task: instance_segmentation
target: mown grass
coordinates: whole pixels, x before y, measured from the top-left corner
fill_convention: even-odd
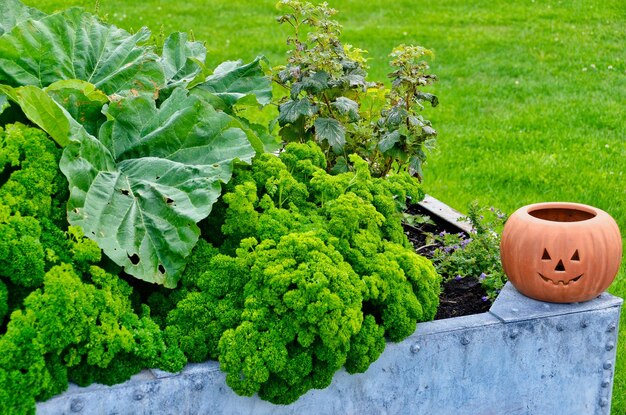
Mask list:
[[[626,233],[626,56],[626,3],[622,0],[527,0],[516,2],[501,0],[444,0],[436,1],[410,0],[335,0],[330,4],[341,11],[337,18],[344,26],[344,41],[370,51],[371,79],[382,80],[388,70],[386,56],[395,44],[406,43],[419,44],[433,49],[437,55],[431,66],[441,79],[434,89],[440,98],[441,106],[425,111],[439,132],[439,148],[431,155],[426,169],[425,186],[428,192],[461,210],[473,200],[511,212],[520,206],[538,201],[561,200],[591,204],[609,212]],[[101,0],[99,14],[112,23],[128,29],[148,25],[156,34],[192,30],[196,39],[205,41],[209,50],[209,62],[215,64],[228,59],[249,59],[264,53],[274,65],[284,61],[286,29],[275,23],[275,0],[203,1],[167,2],[163,0],[146,0],[139,2]],[[626,414],[626,317],[621,324],[613,405],[613,413]],[[48,12],[74,4],[94,10],[94,0],[26,0],[30,4]],[[626,272],[623,268],[610,291],[626,298]]]

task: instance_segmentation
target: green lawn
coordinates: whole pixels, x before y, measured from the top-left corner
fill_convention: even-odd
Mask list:
[[[425,188],[430,193],[462,211],[472,199],[511,212],[520,206],[539,201],[562,200],[591,204],[607,211],[615,217],[626,236],[626,21],[626,3],[622,0],[527,0],[516,2],[502,0],[480,1],[443,0],[437,1],[404,0],[384,1],[335,0],[330,4],[342,12],[336,17],[344,26],[345,42],[370,51],[372,79],[384,80],[388,52],[399,43],[420,44],[436,51],[433,70],[441,79],[434,89],[440,99],[440,107],[425,112],[439,132],[439,145],[426,166]],[[228,59],[249,59],[264,53],[275,65],[283,62],[287,29],[275,24],[275,1],[260,0],[167,2],[163,0],[146,0],[139,2],[101,0],[100,15],[110,22],[131,30],[147,24],[155,33],[192,30],[196,39],[206,41],[210,62],[215,64]],[[621,324],[613,413],[626,414],[626,317]],[[27,0],[26,2],[47,12],[73,5],[94,9],[94,0]],[[626,273],[623,269],[610,291],[622,297],[626,297]]]

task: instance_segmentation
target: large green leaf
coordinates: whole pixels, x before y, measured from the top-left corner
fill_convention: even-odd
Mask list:
[[[25,5],[18,0],[2,0],[0,3],[0,36],[9,31],[18,24],[24,21],[31,19],[37,20],[46,16],[43,12]]]
[[[0,85],[0,93],[19,105],[27,118],[44,130],[62,147],[67,146],[74,127],[64,111],[45,91],[37,87],[29,85],[17,88],[13,88],[5,85]]]
[[[0,93],[0,113],[1,115],[3,111],[10,106],[9,100],[6,94],[4,94]]]
[[[82,135],[85,128],[89,132],[96,131],[105,120],[104,116],[101,112],[103,105],[109,101],[107,96],[100,91],[96,90],[94,85],[78,80],[58,81],[45,89],[29,85],[16,88],[5,85],[0,85],[0,114],[7,104],[2,104],[5,98],[18,104],[25,116],[32,122],[48,133],[59,146],[64,147],[70,142],[70,138],[77,135]]]
[[[68,205],[68,218],[71,224],[81,226],[87,236],[96,241],[108,257],[123,267],[126,272],[138,278],[170,287],[174,287],[185,265],[185,260],[198,240],[199,230],[196,223],[207,216],[221,192],[220,182],[226,182],[231,178],[233,159],[249,162],[255,153],[242,130],[233,127],[234,120],[225,113],[218,112],[198,98],[187,96],[185,89],[176,89],[158,108],[151,96],[141,95],[113,101],[105,112],[108,120],[101,128],[99,140],[89,135],[66,146],[60,167],[68,179],[71,193]]]
[[[385,153],[392,149],[401,139],[400,131],[396,130],[385,134],[382,138],[378,144],[379,148],[381,152]]]
[[[278,148],[279,144],[277,137],[271,135],[267,128],[259,124],[255,124],[259,116],[258,106],[267,104],[271,101],[272,93],[270,77],[265,75],[262,64],[267,61],[262,57],[258,57],[252,62],[244,65],[239,61],[232,61],[224,62],[215,69],[214,73],[199,83],[191,82],[191,94],[205,101],[214,107],[231,115],[239,121],[239,127],[245,131],[250,141],[257,152],[274,151]]]
[[[315,105],[306,97],[300,100],[290,100],[279,106],[279,115],[278,117],[279,125],[292,124],[298,121],[302,117],[310,117],[317,113],[319,108]]]
[[[216,98],[210,103],[220,109],[227,110],[231,108],[239,101],[243,98],[251,95],[255,97],[257,103],[261,105],[265,105],[270,103],[272,96],[272,90],[271,79],[265,73],[261,64],[267,60],[262,57],[258,57],[252,62],[244,65],[241,61],[228,61],[223,63],[216,68],[213,74],[206,78],[205,82],[198,85],[194,88],[208,92]]]
[[[78,9],[69,10],[44,17],[39,20],[27,20],[18,24],[9,32],[0,37],[0,82],[14,86],[33,85],[43,88],[59,80],[78,79],[91,83],[107,94],[133,89],[138,90],[153,90],[165,84],[163,68],[150,48],[139,44],[149,39],[151,33],[145,28],[132,35],[114,26],[103,24],[95,17]]]
[[[331,105],[339,111],[343,115],[347,115],[350,122],[355,122],[360,119],[359,108],[359,104],[356,102],[346,97],[340,96],[334,101]]]
[[[88,133],[92,135],[97,135],[99,128],[107,120],[102,113],[103,106],[109,102],[108,97],[101,91],[96,89],[94,85],[84,81],[76,80],[65,80],[56,82],[45,88],[46,93],[51,97],[68,112],[71,117],[83,126]]]
[[[162,55],[160,62],[163,66],[166,80],[169,88],[177,87],[181,86],[185,87],[199,75],[203,70],[203,63],[206,58],[206,49],[201,42],[190,42],[186,33],[176,32],[167,37],[164,43]]]
[[[341,153],[346,142],[345,137],[345,129],[339,121],[331,118],[322,118],[320,117],[315,120],[314,124],[316,137],[319,142],[327,141],[335,153]]]

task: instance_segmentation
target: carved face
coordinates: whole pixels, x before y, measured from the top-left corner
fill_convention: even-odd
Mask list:
[[[566,286],[577,283],[585,274],[585,268],[578,249],[569,249],[565,248],[557,249],[557,247],[551,247],[550,249],[544,248],[541,257],[541,261],[538,268],[538,276],[547,284]]]
[[[592,299],[606,289],[612,282],[619,268],[622,252],[622,240],[616,223],[607,213],[589,206],[577,204],[556,202],[531,205],[521,208],[511,215],[504,228],[501,241],[501,256],[503,268],[511,283],[522,293],[534,299],[553,302],[578,302]]]

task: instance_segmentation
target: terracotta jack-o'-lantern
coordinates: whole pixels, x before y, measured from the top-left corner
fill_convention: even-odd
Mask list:
[[[520,208],[510,216],[504,228],[501,241],[501,259],[504,270],[512,284],[523,294],[534,299],[551,302],[564,303],[587,301],[594,298],[610,286],[618,271],[622,254],[622,241],[618,226],[609,214],[599,209],[581,204],[556,202],[534,204]]]

